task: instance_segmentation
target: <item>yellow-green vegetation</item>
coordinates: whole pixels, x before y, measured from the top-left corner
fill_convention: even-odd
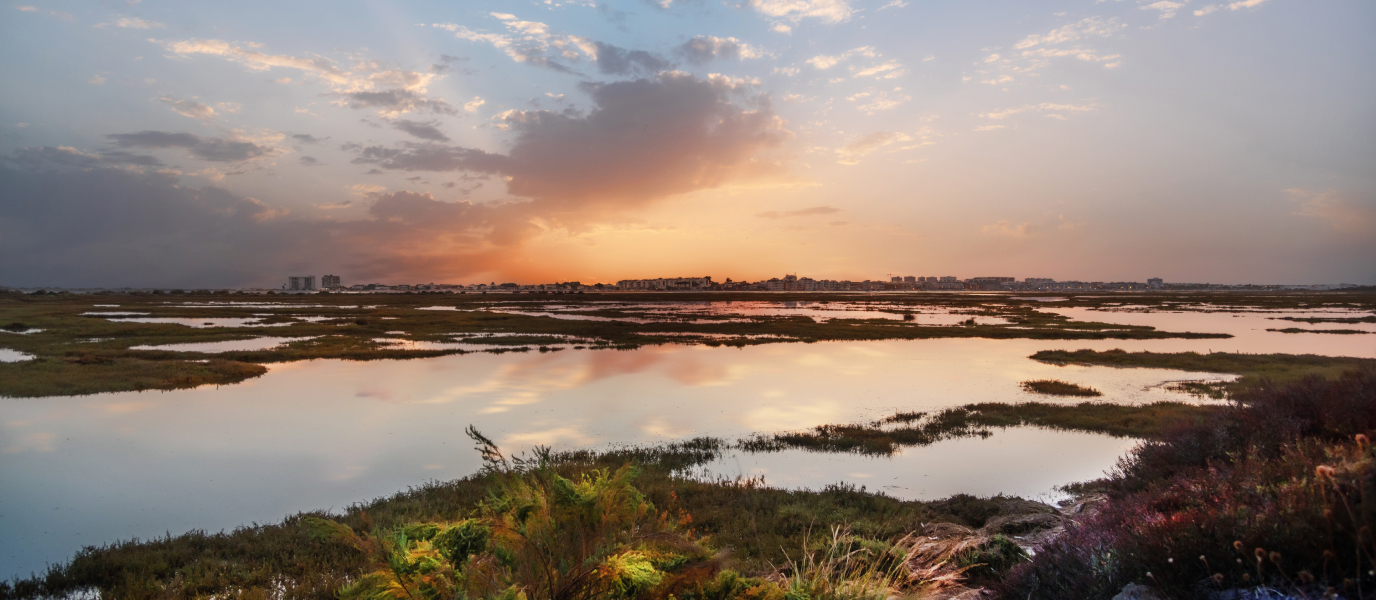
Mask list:
[[[172,293],[115,292],[26,294],[0,291],[0,346],[38,356],[38,360],[0,364],[0,396],[38,396],[138,389],[169,389],[201,383],[228,383],[256,375],[255,369],[218,370],[213,378],[190,361],[213,359],[256,364],[325,358],[356,360],[415,358],[478,351],[531,351],[542,345],[565,343],[596,349],[625,349],[657,344],[749,345],[770,343],[963,337],[1074,340],[1229,337],[1220,333],[1159,331],[1151,327],[1076,321],[1041,309],[1071,307],[1118,311],[1130,299],[1134,310],[1242,311],[1307,308],[1370,310],[1376,307],[1376,293],[1289,294],[1096,294],[1057,296],[1054,302],[1038,302],[1038,294],[984,295],[924,293],[698,293],[474,294],[434,293],[269,295],[196,292]],[[686,302],[794,303],[816,307],[847,305],[847,310],[872,311],[876,318],[835,318],[820,322],[810,316],[713,313],[665,314]],[[211,353],[142,349],[134,347],[253,339],[266,336],[305,338],[270,350]],[[133,317],[204,319],[251,319],[239,327],[192,327],[182,324],[117,321],[87,312],[148,313]],[[924,325],[923,311],[960,315],[960,325]],[[88,355],[119,374],[88,376],[82,369],[97,362],[68,363]],[[547,312],[554,306],[575,306],[583,320],[522,313]],[[65,379],[88,380],[79,390],[55,384]],[[421,347],[397,346],[387,340],[441,344]],[[997,318],[997,324],[976,324],[975,317]],[[155,367],[124,358],[166,364]],[[917,319],[905,322],[903,315],[916,313]],[[465,348],[443,345],[457,341]]]
[[[1221,410],[1222,406],[1205,406],[1175,402],[1160,402],[1144,405],[1125,405],[1087,402],[1074,405],[1034,403],[980,403],[929,413],[915,412],[899,413],[871,423],[843,425],[821,425],[808,430],[758,436],[739,441],[738,446],[746,451],[765,452],[795,448],[823,452],[848,452],[873,455],[891,455],[905,446],[924,446],[948,439],[973,436],[987,437],[993,434],[992,429],[1025,426],[1036,426],[1059,430],[1101,433],[1122,437],[1153,438],[1180,425],[1200,421]]]
[[[1175,386],[1183,391],[1197,391],[1220,398],[1224,393],[1233,394],[1267,380],[1278,382],[1290,382],[1312,375],[1333,379],[1348,371],[1376,368],[1376,359],[1311,355],[1223,353],[1202,354],[1194,352],[1173,353],[1129,352],[1118,349],[1103,351],[1082,349],[1077,351],[1055,350],[1037,352],[1029,358],[1053,364],[1095,365],[1128,368],[1155,368],[1202,372],[1235,374],[1241,376],[1232,382],[1202,384],[1193,388]]]
[[[685,468],[713,460],[725,446],[709,438],[651,448],[553,453],[541,448],[532,457],[507,461],[487,439],[474,432],[490,468],[463,480],[430,483],[337,513],[304,513],[272,525],[257,525],[215,534],[198,531],[179,536],[84,548],[69,562],[31,579],[0,583],[0,597],[39,598],[96,589],[104,597],[143,599],[174,597],[391,598],[666,598],[669,592],[685,600],[784,600],[790,598],[877,600],[958,582],[962,573],[998,559],[998,573],[1026,556],[992,537],[926,556],[920,578],[900,565],[918,541],[909,535],[937,522],[970,528],[1015,521],[1020,513],[1052,510],[1044,505],[1004,498],[982,499],[964,496],[941,502],[901,501],[839,485],[813,492],[767,488],[757,480],[701,481],[680,476]]]
[[[1020,384],[1023,389],[1030,392],[1049,395],[1088,397],[1095,397],[1102,396],[1101,392],[1092,388],[1080,386],[1075,384],[1058,380],[1045,379],[1025,381]]]

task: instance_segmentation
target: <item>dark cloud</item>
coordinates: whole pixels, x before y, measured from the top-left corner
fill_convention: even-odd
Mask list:
[[[733,59],[741,57],[742,45],[733,38],[719,38],[711,36],[697,36],[675,48],[675,54],[696,65],[701,65],[716,59]]]
[[[808,208],[790,211],[769,211],[756,214],[755,216],[760,218],[773,219],[834,214],[842,210],[827,206],[817,206]]]
[[[605,18],[609,22],[620,26],[624,26],[624,24],[628,16],[635,14],[626,11],[613,8],[604,2],[599,2],[595,4],[595,10]],[[624,29],[624,27],[618,28]]]
[[[300,164],[308,167],[313,166],[317,166],[321,164],[316,158],[309,156],[301,156],[299,160]]]
[[[430,99],[414,91],[403,89],[392,89],[390,90],[346,93],[342,94],[348,107],[358,109],[380,109],[385,111],[398,113],[415,112],[427,112],[450,115],[457,114],[457,110],[442,99]]]
[[[605,74],[627,75],[637,72],[652,75],[673,66],[670,62],[654,54],[641,50],[628,50],[600,42],[594,42],[597,49],[597,56],[596,60],[599,71]]]
[[[584,116],[533,110],[506,114],[503,123],[517,135],[507,155],[439,144],[406,143],[397,148],[374,146],[362,149],[354,162],[394,170],[419,171],[466,171],[506,175],[510,194],[540,200],[545,208],[555,212],[554,206],[628,205],[734,182],[779,178],[783,173],[782,166],[761,157],[789,136],[763,96],[746,108],[731,101],[743,87],[722,77],[704,80],[682,73],[664,73],[655,78],[586,85],[595,108]]]
[[[308,144],[316,144],[324,141],[329,138],[318,138],[309,134],[295,134],[290,137],[299,143]]]
[[[487,153],[481,150],[424,143],[408,143],[402,143],[402,148],[388,148],[381,146],[372,146],[360,149],[359,156],[351,161],[356,164],[375,164],[388,170],[417,171],[470,171],[492,173],[501,172],[511,160],[506,156]]]
[[[402,119],[398,119],[391,122],[393,127],[420,139],[431,141],[442,142],[450,141],[449,137],[443,133],[437,128],[438,122],[421,122]]]
[[[0,157],[0,161],[27,170],[47,170],[67,168],[85,169],[108,166],[125,165],[140,167],[163,167],[163,163],[153,156],[136,154],[125,151],[109,151],[98,153],[85,152],[69,147],[50,147],[23,148],[15,151],[10,157]]]
[[[347,221],[305,217],[214,187],[195,189],[180,184],[176,176],[138,173],[112,167],[44,173],[12,168],[0,163],[0,189],[5,190],[5,202],[0,202],[0,270],[0,280],[9,285],[214,287],[256,285],[277,286],[287,274],[337,272],[362,280],[415,277],[451,280],[501,267],[511,256],[511,247],[531,233],[522,202],[495,207],[465,202],[444,202],[426,194],[403,191],[376,196],[365,218]]]
[[[455,63],[461,63],[470,61],[471,59],[467,57],[458,57],[445,54],[440,54],[440,63],[432,64],[429,71],[436,73],[445,73],[453,71]],[[468,69],[464,69],[460,72],[467,74],[473,73]]]
[[[269,146],[261,146],[252,142],[231,140],[220,138],[204,138],[188,133],[174,133],[158,131],[144,131],[133,133],[106,135],[119,146],[127,148],[184,148],[193,156],[202,160],[220,162],[237,162],[269,155],[275,150]]]

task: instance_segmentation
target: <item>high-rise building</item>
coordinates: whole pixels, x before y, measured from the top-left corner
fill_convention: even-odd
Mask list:
[[[321,287],[325,289],[333,290],[342,288],[340,276],[334,275],[327,275],[329,274],[321,276]]]
[[[918,279],[914,276],[904,276],[903,278],[903,282],[906,283],[916,283]]]
[[[290,276],[287,289],[291,291],[312,291],[316,290],[316,280],[315,276]]]
[[[1164,287],[1163,279],[1159,278],[1148,278],[1147,283],[1148,287],[1152,289],[1160,289]]]

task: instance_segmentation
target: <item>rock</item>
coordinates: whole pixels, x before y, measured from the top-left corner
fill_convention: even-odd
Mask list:
[[[1140,585],[1134,583],[1130,583],[1114,596],[1112,600],[1164,600],[1154,589],[1148,586]]]

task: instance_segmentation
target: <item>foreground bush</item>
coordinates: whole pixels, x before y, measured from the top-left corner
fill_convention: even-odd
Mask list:
[[[1367,440],[1376,428],[1376,372],[1352,372],[1336,380],[1311,378],[1283,387],[1265,384],[1239,397],[1231,408],[1210,421],[1173,431],[1165,440],[1144,444],[1122,463],[1108,483],[1111,501],[1097,514],[1067,528],[1067,533],[1041,549],[1032,561],[1014,568],[999,590],[1009,598],[1111,598],[1128,583],[1151,585],[1172,598],[1207,597],[1221,590],[1265,586],[1312,598],[1336,593],[1348,597],[1376,597],[1376,539],[1371,535],[1376,496],[1376,456]]]

